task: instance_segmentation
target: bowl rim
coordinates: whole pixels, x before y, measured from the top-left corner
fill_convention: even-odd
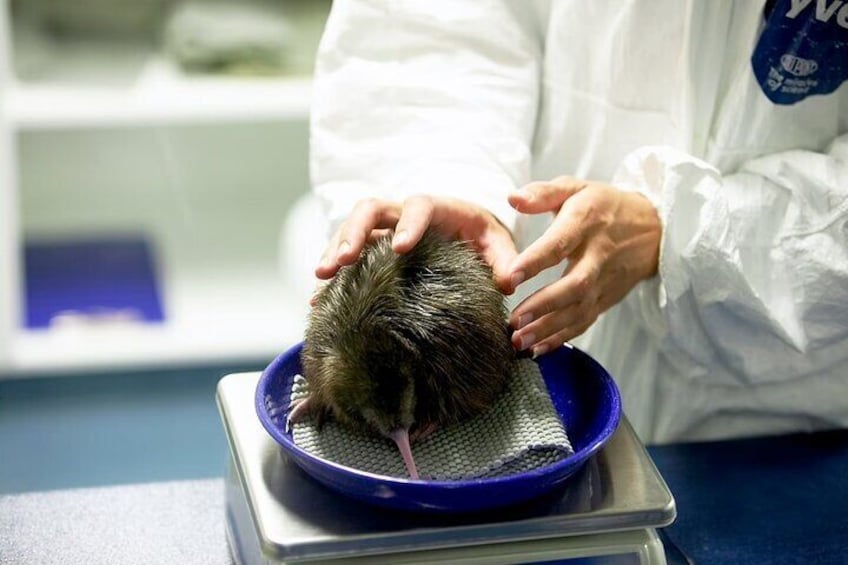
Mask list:
[[[529,471],[496,477],[452,480],[413,479],[379,474],[350,467],[322,458],[303,449],[295,443],[291,434],[281,430],[274,422],[265,404],[266,390],[282,367],[290,363],[295,355],[300,355],[303,345],[302,340],[280,354],[262,371],[255,392],[255,411],[262,425],[276,443],[292,454],[296,460],[304,460],[336,473],[343,472],[350,478],[362,478],[388,485],[401,485],[407,488],[421,486],[433,489],[456,489],[477,486],[495,487],[552,475],[557,476],[559,471],[572,468],[576,469],[599,451],[608,441],[616,431],[622,417],[622,407],[620,392],[612,376],[592,357],[577,347],[566,344],[538,358],[543,359],[567,349],[571,349],[594,365],[595,373],[601,380],[602,389],[611,392],[609,415],[600,432],[584,447],[553,463]],[[573,473],[565,473],[563,480]]]

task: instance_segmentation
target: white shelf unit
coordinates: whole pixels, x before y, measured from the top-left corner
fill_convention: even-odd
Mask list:
[[[153,57],[147,64],[138,82],[125,88],[102,88],[73,85],[69,86],[12,84],[6,95],[13,126],[24,131],[46,131],[76,128],[112,128],[120,126],[174,125],[188,123],[218,123],[275,120],[300,120],[308,111],[311,80],[297,77],[284,80],[181,79],[174,67],[163,60]],[[238,104],[231,103],[235,99],[241,100]]]
[[[0,293],[0,378],[176,364],[268,360],[301,338],[308,307],[304,289],[311,274],[292,270],[280,261],[293,246],[281,240],[297,204],[308,191],[308,115],[311,81],[307,74],[277,77],[188,76],[148,43],[47,38],[18,27],[9,0],[0,0]],[[152,243],[166,320],[160,323],[87,323],[32,329],[25,327],[26,276],[22,248],[30,238],[70,238],[117,233],[140,233]],[[305,0],[278,0],[290,4],[301,68],[308,68],[330,4]],[[303,256],[292,260],[302,268],[317,253],[320,243],[308,238],[299,244]]]

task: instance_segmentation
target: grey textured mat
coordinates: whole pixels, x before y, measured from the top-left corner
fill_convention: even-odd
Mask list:
[[[550,399],[536,362],[526,359],[520,361],[507,390],[489,411],[465,422],[439,431],[411,447],[422,479],[451,480],[505,476],[545,466],[573,453],[568,437]],[[387,476],[403,477],[407,475],[400,453],[391,440],[350,430],[331,421],[319,432],[308,418],[293,427],[293,440],[300,447],[316,456],[353,468]],[[293,387],[292,398],[298,398],[307,394],[305,379],[297,376]]]

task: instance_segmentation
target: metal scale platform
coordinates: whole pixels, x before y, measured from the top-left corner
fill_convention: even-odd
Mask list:
[[[260,373],[241,373],[225,376],[218,384],[217,401],[231,451],[226,483],[227,533],[233,560],[242,565],[290,563],[427,563],[498,564],[527,563],[632,564],[665,563],[665,554],[655,529],[672,523],[676,515],[674,498],[625,418],[605,448],[570,479],[567,486],[544,498],[515,507],[464,516],[410,514],[368,505],[340,496],[317,483],[283,456],[281,449],[260,425],[254,409],[254,394]]]

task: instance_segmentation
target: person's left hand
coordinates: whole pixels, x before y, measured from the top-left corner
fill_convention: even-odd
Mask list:
[[[641,194],[622,191],[610,185],[563,176],[548,182],[532,182],[509,196],[509,203],[520,212],[531,214],[554,212],[553,222],[542,236],[516,257],[509,269],[510,278],[526,280],[567,258],[568,266],[560,279],[534,293],[515,308],[510,319],[511,326],[516,329],[512,338],[514,346],[520,350],[532,349],[534,357],[559,347],[562,343],[585,332],[600,314],[621,300],[637,283],[656,274],[662,227],[654,205]]]
[[[355,263],[366,243],[388,233],[393,233],[392,248],[396,253],[407,253],[416,245],[427,229],[431,228],[449,238],[468,242],[492,269],[495,282],[504,293],[512,294],[515,285],[507,275],[507,269],[517,254],[511,233],[491,212],[472,202],[454,198],[420,195],[415,195],[401,202],[372,198],[361,200],[331,238],[315,271],[315,275],[321,280],[330,280],[340,268]]]

